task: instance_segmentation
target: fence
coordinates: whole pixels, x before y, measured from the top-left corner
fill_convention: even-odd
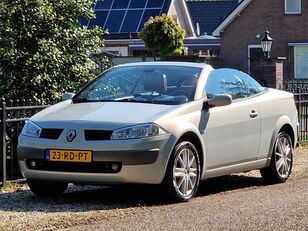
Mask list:
[[[287,91],[294,93],[294,97],[298,111],[299,121],[299,141],[302,142],[307,142],[308,140],[308,80],[302,79],[294,79],[290,80],[284,81],[283,85],[283,89]]]
[[[284,90],[289,91],[295,93],[308,93],[308,80],[304,79],[294,79],[290,80],[284,81],[283,85],[283,89],[286,89]]]
[[[305,91],[302,92],[294,93],[294,97],[298,112],[299,120],[299,141],[302,142],[307,142],[308,140],[308,89],[301,89]]]
[[[18,136],[23,126],[24,121],[39,111],[51,105],[53,103],[47,103],[46,105],[42,105],[38,104],[33,106],[29,101],[27,106],[25,101],[15,103],[2,101],[0,107],[0,154],[0,187],[8,180],[17,180],[22,178],[19,168],[17,157],[17,148]],[[287,90],[293,92],[296,104],[299,114],[299,141],[303,142],[308,141],[308,87],[302,87],[299,85],[290,85],[289,83]]]
[[[39,111],[49,106],[52,103],[48,103],[48,105],[32,105],[31,101],[27,101],[27,106],[25,101],[17,102],[6,102],[2,99],[0,107],[0,126],[1,124],[0,133],[0,186],[3,186],[7,180],[17,180],[22,178],[19,168],[17,157],[17,148],[18,136],[23,126],[24,121]]]
[[[298,110],[299,118],[299,141],[302,142],[307,142],[308,140],[308,92],[304,92],[306,93],[294,93],[294,96],[296,104]]]

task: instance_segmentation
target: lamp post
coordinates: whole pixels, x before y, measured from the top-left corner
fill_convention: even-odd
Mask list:
[[[265,57],[270,58],[270,53],[273,41],[273,39],[269,36],[269,32],[266,28],[264,36],[261,40],[261,44],[263,52]]]

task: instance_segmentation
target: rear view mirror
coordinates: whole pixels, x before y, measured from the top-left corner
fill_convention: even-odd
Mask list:
[[[230,105],[232,102],[232,96],[227,94],[220,94],[216,95],[212,98],[204,102],[204,107],[202,108],[210,108],[214,107]]]
[[[66,100],[71,99],[75,96],[75,93],[69,92],[65,92],[62,97],[62,101]]]

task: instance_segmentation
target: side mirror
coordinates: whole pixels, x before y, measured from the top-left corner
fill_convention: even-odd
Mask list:
[[[219,94],[217,95],[216,95],[212,98],[204,102],[204,104],[203,109],[207,108],[211,108],[214,107],[230,105],[232,102],[232,96],[227,94]]]
[[[75,93],[69,92],[65,92],[62,96],[62,101],[66,100],[71,99],[75,96]]]

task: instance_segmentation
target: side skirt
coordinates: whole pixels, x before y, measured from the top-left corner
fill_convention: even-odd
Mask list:
[[[205,171],[201,179],[204,180],[210,178],[227,175],[234,173],[247,172],[245,171],[257,170],[266,167],[269,159],[265,158],[265,159],[256,160],[243,163],[241,163],[233,165],[221,167]]]

